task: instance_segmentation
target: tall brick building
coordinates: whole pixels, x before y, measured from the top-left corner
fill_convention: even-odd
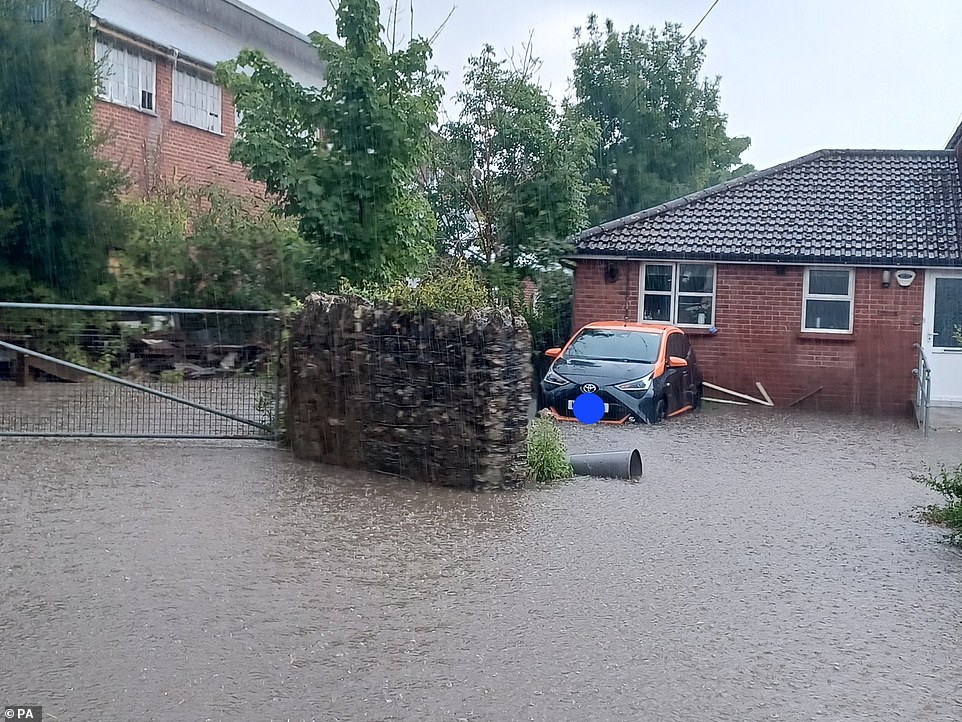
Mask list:
[[[103,64],[105,78],[94,107],[95,126],[109,139],[102,151],[130,174],[133,193],[143,194],[163,183],[194,185],[215,183],[239,193],[260,193],[259,185],[247,181],[243,167],[229,161],[229,148],[236,132],[237,118],[230,94],[213,83],[212,72],[216,63],[235,57],[243,48],[258,48],[303,85],[317,87],[323,83],[323,66],[308,38],[236,0],[99,0],[91,19],[96,35],[96,56]]]

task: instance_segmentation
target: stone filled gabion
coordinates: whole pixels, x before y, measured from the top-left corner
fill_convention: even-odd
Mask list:
[[[299,457],[346,467],[376,471],[447,486],[478,490],[514,488],[521,485],[531,383],[531,336],[524,318],[503,310],[483,309],[461,314],[415,313],[354,298],[313,294],[292,322],[287,427],[294,453]]]

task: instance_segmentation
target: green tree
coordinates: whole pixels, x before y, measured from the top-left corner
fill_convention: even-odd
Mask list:
[[[68,0],[0,0],[0,296],[21,300],[92,299],[107,270],[108,244],[122,232],[115,196],[122,176],[95,156],[98,140],[93,131],[92,107],[96,76],[87,11]]]
[[[258,51],[244,50],[235,61],[220,65],[217,78],[233,92],[236,106],[242,113],[241,133],[233,146],[232,157],[247,166],[250,178],[264,182],[285,214],[298,219],[301,235],[315,247],[309,275],[321,288],[332,288],[341,276],[359,284],[367,280],[388,280],[414,271],[430,253],[435,230],[434,216],[417,182],[441,96],[440,73],[426,67],[432,53],[426,40],[412,40],[405,49],[393,51],[380,39],[379,6],[376,0],[341,0],[337,9],[337,33],[344,45],[316,32],[310,37],[326,67],[326,84],[320,89],[302,87]]]
[[[607,192],[593,199],[590,219],[595,223],[626,215],[752,170],[751,166],[741,165],[740,156],[751,144],[748,137],[729,137],[726,132],[727,116],[720,111],[720,78],[702,79],[706,41],[685,39],[680,25],[667,23],[662,31],[633,27],[619,33],[609,19],[602,29],[596,15],[591,15],[585,30],[575,29],[574,84],[577,108],[585,117],[595,119],[601,130],[600,141],[595,149],[596,164],[588,177],[609,187]]]
[[[457,119],[441,126],[436,136],[434,161],[425,179],[439,223],[439,251],[470,260],[482,268],[491,284],[503,291],[513,291],[523,275],[535,275],[541,270],[553,267],[568,248],[563,239],[586,225],[589,188],[584,178],[597,142],[597,126],[565,107],[559,110],[533,77],[540,66],[528,47],[518,64],[498,59],[489,45],[479,55],[469,59],[462,92],[457,97],[462,111]]]

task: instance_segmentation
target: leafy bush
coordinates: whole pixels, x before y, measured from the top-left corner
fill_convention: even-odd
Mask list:
[[[934,473],[928,469],[923,473],[911,475],[912,479],[943,495],[945,503],[941,505],[931,505],[921,510],[922,518],[932,523],[943,525],[952,530],[947,539],[952,543],[962,547],[962,463],[953,469],[947,469],[944,465],[940,465],[938,471]]]
[[[176,370],[168,369],[160,372],[159,377],[160,382],[166,384],[179,384],[184,382],[184,372],[181,370]]]
[[[194,307],[257,308],[278,308],[285,304],[287,295],[305,296],[313,289],[307,279],[309,267],[314,260],[310,246],[298,235],[295,221],[278,217],[249,200],[235,196],[214,186],[199,189],[163,188],[150,198],[128,202],[125,207],[131,218],[132,233],[111,256],[112,280],[102,290],[112,303],[139,305],[172,305]]]
[[[463,313],[469,310],[498,305],[482,276],[476,269],[463,260],[443,257],[437,259],[420,278],[396,282],[386,285],[366,285],[359,288],[353,286],[345,279],[341,279],[340,293],[355,295],[371,302],[381,301],[397,305],[411,311],[429,311]]]
[[[550,415],[543,413],[529,423],[527,433],[527,471],[529,480],[539,483],[543,483],[571,478],[574,472],[568,458],[567,449],[556,422]]]

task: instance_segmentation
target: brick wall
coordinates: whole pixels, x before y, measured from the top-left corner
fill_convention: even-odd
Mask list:
[[[592,321],[607,320],[623,320],[626,315],[626,298],[628,320],[635,321],[638,317],[638,290],[640,265],[636,263],[629,264],[601,261],[579,261],[575,271],[575,288],[572,326],[574,330]],[[612,266],[618,269],[617,277],[613,279],[605,278],[605,268]]]
[[[173,121],[171,117],[173,64],[170,60],[157,56],[156,61],[156,115],[96,99],[94,111],[95,129],[106,134],[107,140],[101,151],[103,156],[117,163],[129,175],[131,182],[129,192],[134,195],[142,195],[164,184],[196,186],[215,183],[238,194],[262,196],[265,190],[262,185],[248,181],[243,166],[229,162],[229,149],[235,133],[235,114],[230,94],[222,92],[222,133],[218,134]]]
[[[856,270],[854,332],[850,337],[800,333],[804,268],[787,266],[779,276],[775,266],[721,264],[717,266],[716,313],[716,335],[699,330],[688,331],[706,380],[733,390],[758,395],[754,382],[761,381],[778,406],[787,405],[816,389],[822,389],[798,405],[808,408],[861,412],[884,415],[908,413],[916,390],[912,371],[917,364],[917,353],[912,346],[920,340],[924,279],[921,272],[910,287],[881,287],[881,268],[861,268]],[[604,284],[603,273],[605,262],[579,261],[575,276],[574,327],[596,320],[621,319],[624,315],[624,261],[618,284]],[[630,319],[637,320],[638,262],[629,267]]]

